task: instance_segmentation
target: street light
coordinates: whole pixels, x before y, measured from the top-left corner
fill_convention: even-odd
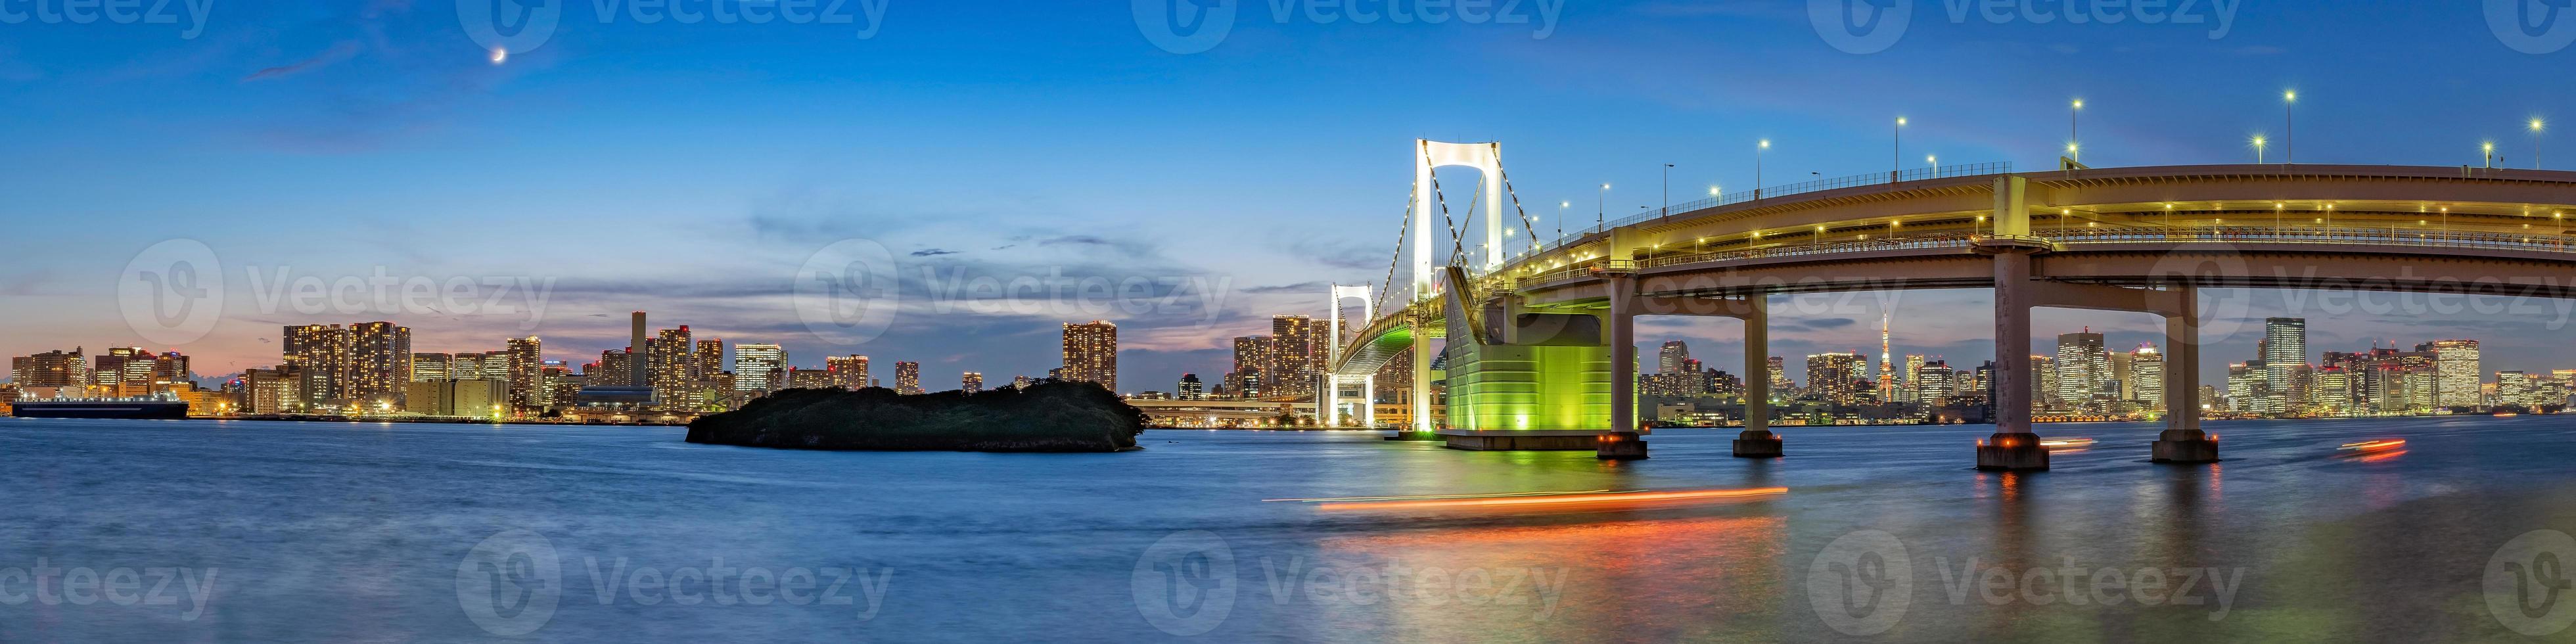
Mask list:
[[[1662,215],[1668,217],[1670,205],[1669,188],[1669,176],[1670,170],[1676,166],[1670,162],[1663,165],[1662,190]]]
[[[2495,143],[2491,141],[2487,141],[2481,144],[2485,157],[2485,167],[2491,170],[2494,166],[2494,153]]]
[[[2084,101],[2080,98],[2076,98],[2071,102],[2070,115],[2070,135],[2067,150],[2069,154],[2069,160],[2080,161],[2079,150],[2080,137],[2078,133],[2078,118],[2080,111],[2084,106]]]
[[[2534,142],[2534,150],[2533,157],[2535,170],[2542,169],[2539,150],[2541,138],[2545,131],[2546,121],[2539,117],[2533,117],[2528,122],[2528,128],[2532,135]]]
[[[1596,211],[1596,229],[1606,229],[1606,192],[1611,186],[1607,183],[1603,183],[1597,196]]]
[[[1762,197],[1763,186],[1762,181],[1762,163],[1764,154],[1771,145],[1770,141],[1764,139],[1759,141],[1757,148],[1757,161],[1756,165],[1757,173],[1756,187],[1754,193],[1754,200],[1759,201]]]
[[[2256,134],[2251,139],[2251,144],[2257,151],[2257,165],[2263,164],[2263,153],[2267,146],[2267,139],[2264,135]]]
[[[1562,227],[1566,211],[1570,206],[1570,200],[1562,200],[1560,206],[1560,214],[1556,228],[1557,240],[1560,244],[1563,239],[1563,234]]]
[[[2294,90],[2284,92],[2285,104],[2285,124],[2287,131],[2285,138],[2285,164],[2295,163],[2295,126],[2293,109],[2298,95]]]
[[[1900,116],[1895,120],[1892,160],[1891,183],[1896,182],[1901,173],[1901,143],[1902,129],[1908,122],[1907,118]]]

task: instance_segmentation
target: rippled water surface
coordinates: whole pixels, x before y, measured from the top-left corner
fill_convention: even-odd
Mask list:
[[[2044,425],[2043,434],[2098,439],[2042,475],[2006,476],[1973,472],[1971,444],[1991,427],[1788,429],[1785,460],[1731,459],[1725,431],[1668,430],[1652,436],[1652,460],[1604,464],[1587,453],[1468,453],[1359,433],[1149,431],[1142,452],[1078,455],[802,452],[686,445],[675,428],[0,419],[0,640],[85,642],[600,641],[1246,641],[1822,641],[1867,634],[1893,641],[2529,641],[2509,628],[2576,612],[2576,596],[2548,606],[2549,591],[2520,598],[2536,617],[2499,617],[2481,584],[2502,546],[2535,529],[2576,530],[2576,416],[2213,423],[2229,460],[2209,467],[2145,463],[2154,426]],[[1787,487],[1786,495],[1688,510],[1541,515],[1495,509],[1356,511],[1268,499],[1590,490],[1700,490]],[[2409,439],[2404,450],[2345,456],[2336,445],[2383,436]]]

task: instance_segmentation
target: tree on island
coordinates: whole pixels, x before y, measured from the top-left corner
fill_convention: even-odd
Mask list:
[[[687,441],[693,443],[827,450],[940,450],[1014,452],[1094,452],[1136,449],[1135,439],[1147,422],[1144,413],[1095,383],[1043,381],[1024,388],[999,388],[973,393],[956,390],[905,396],[886,388],[784,390],[756,400],[735,411],[701,417],[690,424]]]

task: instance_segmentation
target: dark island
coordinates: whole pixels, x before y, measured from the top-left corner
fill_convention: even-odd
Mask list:
[[[1000,452],[1107,452],[1137,449],[1135,439],[1146,423],[1146,415],[1104,388],[1092,383],[1044,381],[1023,389],[1005,388],[973,393],[954,391],[902,396],[889,389],[797,389],[780,391],[753,401],[739,410],[702,417],[690,423],[686,441],[692,443],[798,449],[907,451],[932,450]]]

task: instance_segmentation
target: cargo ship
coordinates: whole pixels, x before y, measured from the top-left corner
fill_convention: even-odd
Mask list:
[[[9,404],[10,416],[26,418],[164,419],[186,419],[190,404],[174,395],[164,393],[143,397],[20,399]]]

